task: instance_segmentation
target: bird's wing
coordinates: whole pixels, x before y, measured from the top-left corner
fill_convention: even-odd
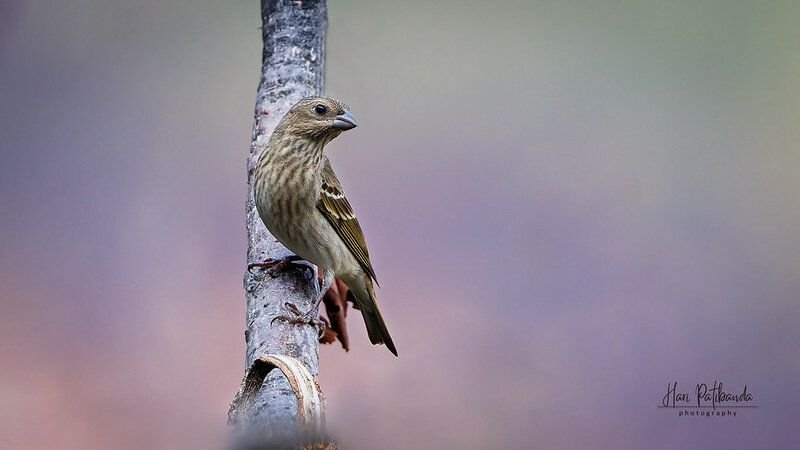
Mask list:
[[[323,169],[321,191],[317,206],[358,261],[363,270],[377,283],[376,276],[371,264],[368,251],[363,232],[352,208],[346,197],[341,185],[334,172],[326,156]]]

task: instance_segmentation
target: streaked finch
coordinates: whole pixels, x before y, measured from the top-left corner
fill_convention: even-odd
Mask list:
[[[334,274],[345,283],[355,296],[355,303],[363,315],[371,344],[384,344],[396,356],[397,352],[379,309],[373,285],[375,277],[362,230],[328,159],[323,152],[325,145],[345,131],[356,127],[356,120],[342,103],[328,97],[313,97],[303,99],[291,108],[281,120],[272,134],[256,165],[254,176],[254,193],[256,206],[261,218],[274,237],[298,256]]]

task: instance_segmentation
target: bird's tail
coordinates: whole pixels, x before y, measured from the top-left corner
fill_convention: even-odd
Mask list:
[[[353,293],[355,297],[358,308],[360,310],[365,322],[369,338],[372,344],[384,344],[396,357],[398,354],[391,337],[384,321],[377,303],[377,298],[373,286],[372,280],[364,275],[355,275],[350,277],[342,277],[343,280]]]

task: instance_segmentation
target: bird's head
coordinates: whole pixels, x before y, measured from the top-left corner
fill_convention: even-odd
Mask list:
[[[290,109],[282,121],[285,126],[285,131],[291,134],[316,139],[333,139],[343,131],[349,130],[357,126],[356,120],[345,105],[334,99],[327,97],[309,97],[301,100]]]

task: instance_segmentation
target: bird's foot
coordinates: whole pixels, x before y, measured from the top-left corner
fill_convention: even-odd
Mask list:
[[[319,337],[323,336],[327,326],[324,320],[320,320],[321,318],[318,313],[319,302],[316,302],[315,306],[305,313],[301,312],[293,303],[285,303],[285,307],[290,311],[291,315],[281,315],[274,318],[271,323],[273,323],[277,320],[281,320],[287,323],[302,325],[311,325],[317,328]]]
[[[297,268],[304,270],[314,270],[306,264],[298,264],[297,261],[301,261],[303,259],[297,255],[291,255],[281,259],[274,259],[270,258],[260,263],[248,263],[247,270],[252,273],[254,268],[259,268],[263,270],[266,270],[269,275],[274,278],[278,277],[282,273]]]

